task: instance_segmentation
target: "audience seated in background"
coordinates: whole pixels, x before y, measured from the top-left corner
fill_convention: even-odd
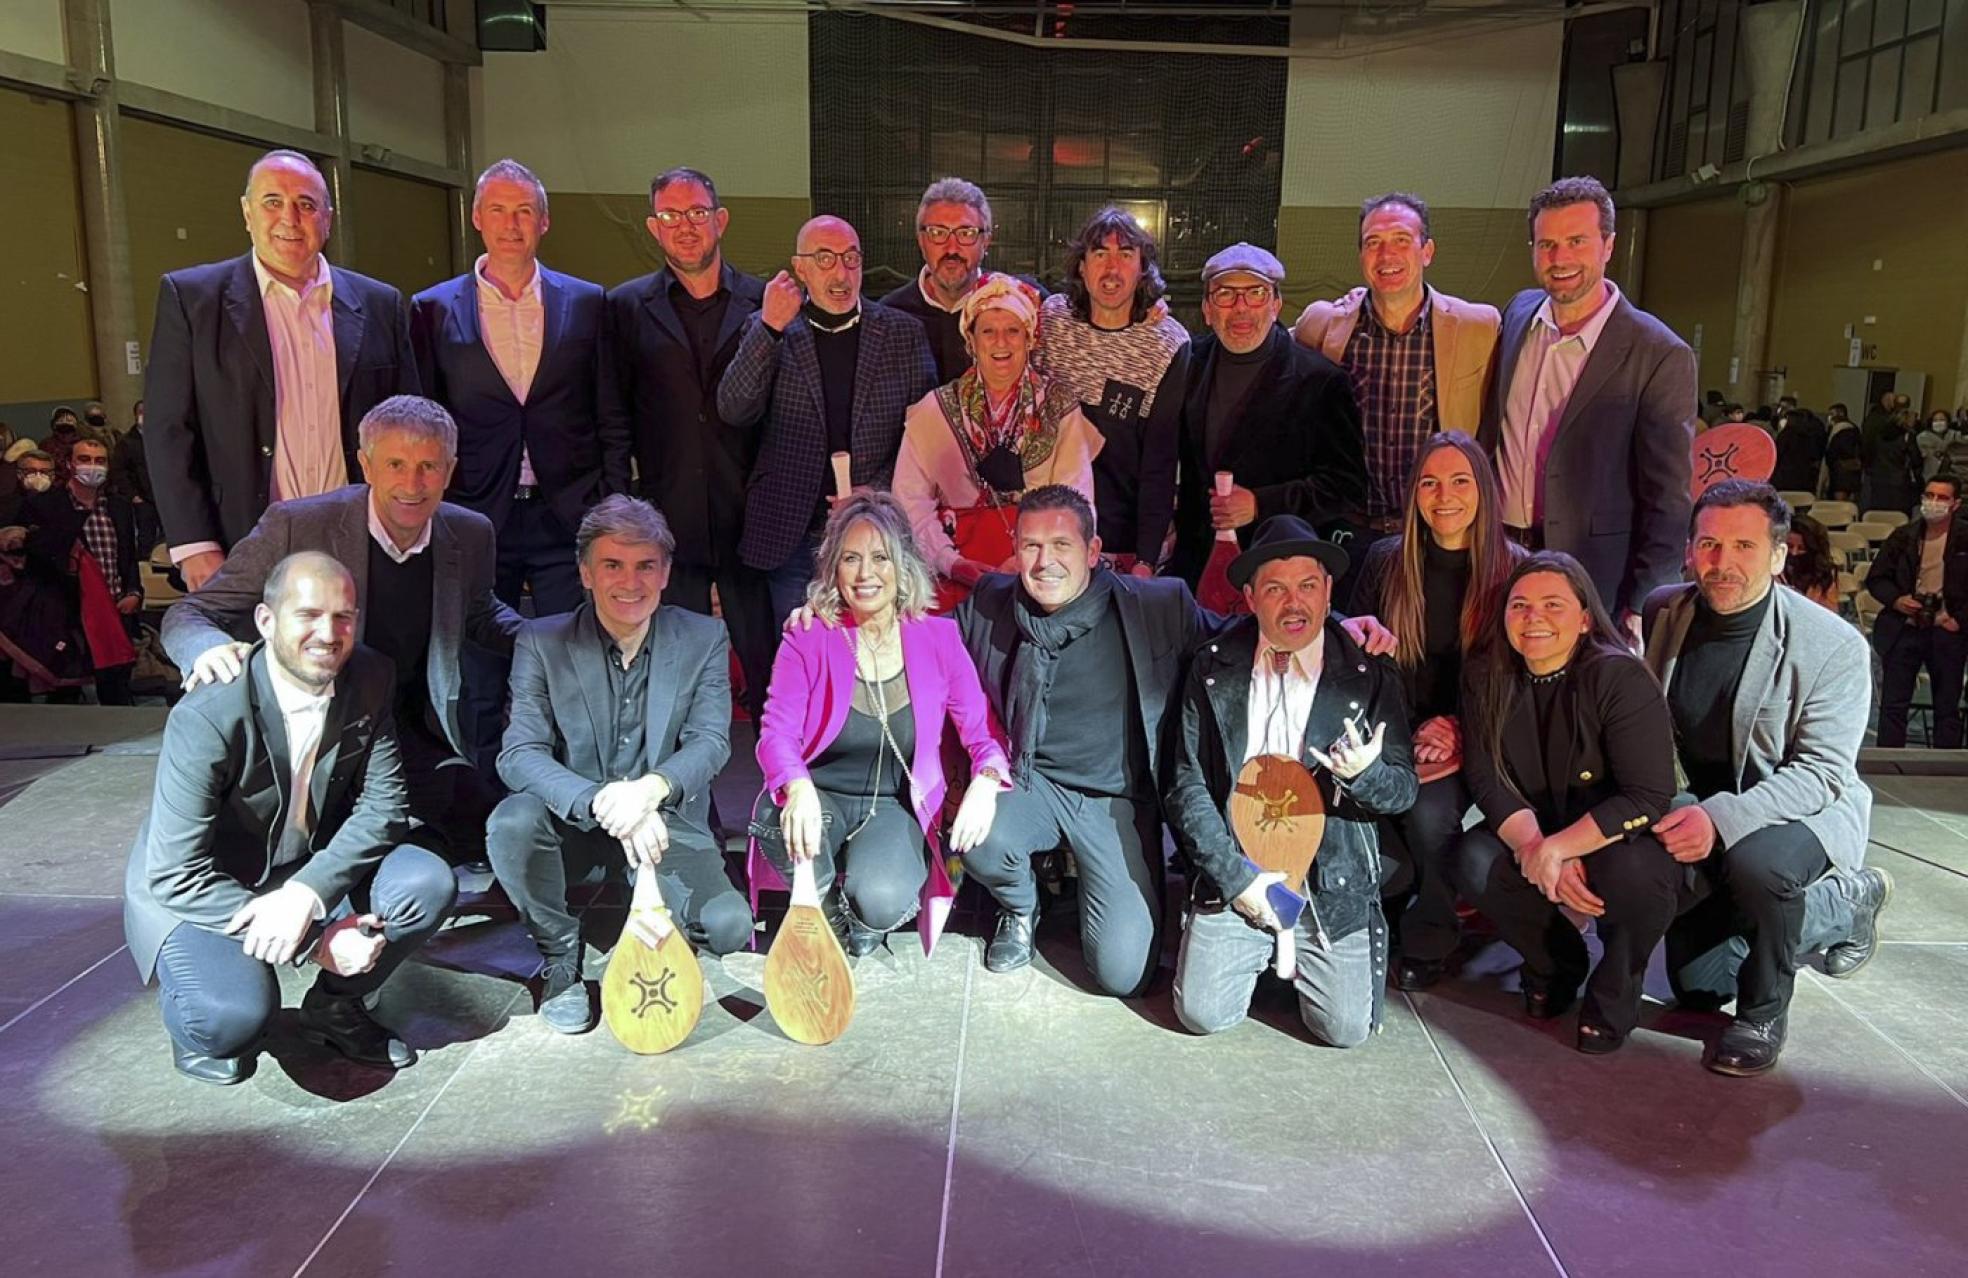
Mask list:
[[[1839,567],[1833,557],[1826,528],[1806,514],[1793,513],[1788,540],[1788,553],[1781,582],[1830,610],[1839,611],[1841,596],[1838,583]]]

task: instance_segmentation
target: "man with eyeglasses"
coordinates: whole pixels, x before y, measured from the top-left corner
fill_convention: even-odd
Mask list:
[[[994,227],[992,211],[984,192],[972,182],[949,176],[932,183],[922,194],[917,213],[917,242],[925,263],[917,277],[880,299],[882,304],[912,315],[923,327],[935,359],[939,385],[955,380],[972,364],[959,324],[963,301],[978,284],[984,259],[991,244]]]
[[[808,220],[798,234],[789,272],[781,270],[765,287],[760,311],[751,319],[718,387],[718,409],[732,428],[761,427],[758,455],[749,484],[739,554],[745,565],[764,573],[775,624],[801,605],[826,517],[843,493],[836,490],[829,455],[845,453],[851,457],[851,488],[890,486],[908,407],[937,387],[936,365],[920,323],[895,308],[861,300],[863,256],[857,231],[843,219],[825,215]]]
[[[1175,570],[1195,587],[1218,530],[1232,529],[1246,546],[1253,528],[1279,514],[1291,514],[1324,533],[1365,503],[1367,482],[1360,414],[1346,373],[1325,356],[1297,343],[1278,322],[1285,269],[1274,254],[1241,241],[1210,257],[1204,268],[1204,316],[1212,331],[1195,342],[1180,438],[1182,480],[1177,502]],[[1234,482],[1227,496],[1213,492],[1213,475],[1228,470]]]
[[[632,440],[641,494],[662,512],[676,541],[665,602],[709,617],[714,588],[745,678],[743,703],[755,718],[762,708],[775,636],[762,574],[746,566],[736,553],[743,527],[745,485],[757,453],[757,428],[732,426],[719,414],[717,387],[763,297],[764,282],[731,266],[722,258],[721,241],[730,219],[708,174],[679,166],[658,174],[651,183],[651,212],[645,225],[664,253],[665,268],[612,288],[606,299],[600,406],[605,432],[625,432]]]

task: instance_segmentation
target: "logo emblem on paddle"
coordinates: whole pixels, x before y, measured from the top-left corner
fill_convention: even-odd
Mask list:
[[[855,986],[842,947],[823,914],[810,859],[794,865],[790,906],[766,959],[764,979],[766,1004],[781,1030],[794,1041],[809,1045],[825,1045],[840,1037],[850,1025],[856,1006]]]
[[[1246,859],[1260,871],[1283,874],[1283,883],[1271,887],[1268,898],[1283,928],[1277,935],[1274,968],[1280,977],[1289,979],[1295,971],[1295,924],[1306,903],[1306,879],[1320,846],[1326,822],[1323,798],[1313,775],[1299,761],[1282,755],[1264,754],[1251,758],[1240,771],[1229,801],[1230,825]]]
[[[631,901],[630,915],[602,979],[602,1011],[609,1029],[624,1046],[637,1054],[661,1054],[686,1041],[700,1019],[704,1000],[704,980],[696,956],[664,905],[655,871],[645,866],[638,868]]]
[[[1766,482],[1774,471],[1776,460],[1775,441],[1768,431],[1754,424],[1742,422],[1718,425],[1694,437],[1691,447],[1691,484],[1693,495],[1698,498],[1710,487],[1729,479],[1743,479]]]

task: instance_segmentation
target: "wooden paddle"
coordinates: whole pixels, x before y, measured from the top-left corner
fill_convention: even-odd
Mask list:
[[[835,496],[842,499],[848,496],[852,488],[851,477],[851,453],[844,451],[830,453],[830,462],[835,482]]]
[[[704,979],[696,956],[664,905],[655,871],[643,865],[636,874],[629,918],[606,969],[601,985],[603,1017],[612,1033],[628,1049],[639,1054],[660,1054],[680,1045],[692,1033],[700,1018],[704,1000]]]
[[[1306,879],[1320,845],[1326,821],[1321,793],[1311,773],[1294,758],[1264,753],[1249,760],[1240,771],[1229,802],[1231,826],[1245,856],[1262,871],[1284,874],[1282,887],[1299,896],[1306,896]],[[1295,971],[1295,912],[1289,922],[1279,913],[1284,926],[1277,936],[1274,968],[1280,977],[1289,979]]]
[[[841,945],[823,914],[810,859],[795,864],[789,908],[766,959],[764,984],[766,1003],[779,1027],[793,1040],[810,1046],[833,1042],[846,1031],[854,1015],[856,999],[853,978]]]
[[[1776,450],[1773,436],[1760,426],[1746,422],[1721,424],[1695,436],[1691,446],[1691,494],[1698,499],[1709,487],[1729,479],[1743,479],[1767,482],[1775,469]]]

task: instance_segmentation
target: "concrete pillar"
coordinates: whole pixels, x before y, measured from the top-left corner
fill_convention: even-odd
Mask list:
[[[442,66],[444,115],[447,165],[465,175],[466,187],[452,190],[448,210],[452,271],[461,274],[469,269],[475,257],[475,236],[470,220],[473,191],[470,185],[477,175],[471,151],[471,116],[468,66],[447,62]]]
[[[1784,113],[1799,29],[1803,19],[1803,0],[1768,0],[1743,6],[1741,12],[1742,64],[1750,94],[1744,151],[1748,158],[1770,155],[1782,147]]]
[[[144,332],[136,312],[122,180],[120,118],[116,89],[109,0],[63,0],[66,58],[72,82],[88,96],[73,104],[97,390],[111,423],[119,427],[132,421],[134,404],[142,395],[142,374],[130,365],[139,360]]]
[[[1964,320],[1963,335],[1957,364],[1953,403],[1949,406],[1959,408],[1968,407],[1968,308],[1964,308]]]
[[[356,232],[352,195],[353,166],[348,113],[349,95],[342,16],[331,0],[310,0],[310,27],[315,130],[337,141],[337,154],[320,158],[335,216],[327,252],[331,260],[346,267],[353,261]]]
[[[1625,189],[1643,185],[1652,180],[1656,140],[1666,82],[1667,63],[1664,59],[1618,64],[1612,69],[1619,145],[1616,188]]]
[[[1750,183],[1739,194],[1746,205],[1731,354],[1730,398],[1751,407],[1761,402],[1768,351],[1768,332],[1773,294],[1775,258],[1787,189],[1782,184]]]

